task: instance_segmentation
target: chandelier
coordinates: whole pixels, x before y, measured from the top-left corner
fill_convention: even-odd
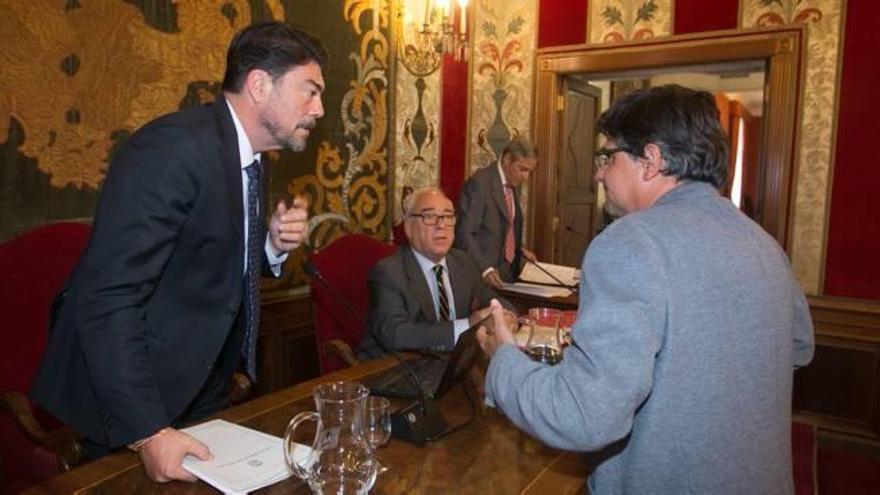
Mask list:
[[[467,30],[467,10],[468,0],[401,0],[398,11],[399,33],[397,47],[399,59],[407,70],[415,76],[422,77],[432,74],[438,69],[444,55],[452,55],[456,61],[467,60],[468,35]],[[459,21],[456,26],[456,16]]]

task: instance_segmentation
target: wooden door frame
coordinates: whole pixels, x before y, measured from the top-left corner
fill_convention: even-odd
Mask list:
[[[558,104],[563,89],[562,80],[567,75],[601,73],[690,65],[764,60],[766,65],[764,124],[759,161],[760,175],[757,221],[788,251],[790,216],[795,199],[792,181],[796,175],[798,127],[803,88],[805,32],[802,24],[770,29],[732,30],[672,36],[644,41],[611,45],[577,45],[538,49],[533,118],[533,138],[538,150],[539,165],[531,177],[527,239],[540,259],[550,259],[554,252],[553,219],[559,215],[556,207],[557,145],[560,138],[561,120]],[[549,221],[535,221],[538,212]]]

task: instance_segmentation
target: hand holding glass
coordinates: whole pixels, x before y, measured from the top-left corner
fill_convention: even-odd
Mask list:
[[[560,330],[560,320],[562,316],[562,312],[556,309],[548,308],[531,308],[527,319],[529,326],[528,339],[525,346],[525,351],[533,360],[552,365],[559,363],[562,359],[562,353],[563,341]]]

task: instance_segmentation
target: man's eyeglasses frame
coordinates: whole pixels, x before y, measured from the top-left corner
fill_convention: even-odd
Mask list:
[[[628,150],[619,147],[617,148],[598,149],[594,154],[593,162],[594,166],[597,171],[604,171],[608,166],[614,154],[620,152],[628,152]]]
[[[408,216],[420,218],[421,223],[425,226],[435,226],[442,220],[444,226],[454,226],[456,223],[456,216],[454,213],[448,214],[426,213],[412,213]]]

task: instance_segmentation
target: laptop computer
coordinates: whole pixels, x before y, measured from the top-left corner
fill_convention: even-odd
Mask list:
[[[481,351],[476,338],[476,331],[484,320],[462,332],[452,351],[447,355],[427,354],[407,362],[408,367],[400,364],[374,377],[367,379],[364,383],[373,395],[414,400],[420,396],[413,374],[417,375],[426,398],[440,399],[462,378],[475,363]]]

